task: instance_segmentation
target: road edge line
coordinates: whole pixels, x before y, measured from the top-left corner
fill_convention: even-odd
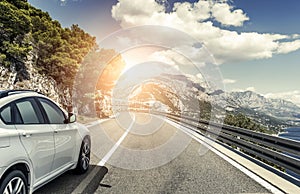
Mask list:
[[[134,117],[132,122],[128,128],[124,133],[119,139],[117,142],[103,158],[101,161],[96,164],[96,166],[103,167],[104,167],[105,164],[109,159],[122,142],[125,138],[131,129],[135,121],[135,117]],[[93,169],[85,178],[72,192],[72,194],[76,194],[83,193],[87,186],[96,175],[99,171],[100,170],[95,170]],[[108,119],[104,120],[101,121],[103,122],[99,122],[101,123],[110,120]],[[96,123],[96,124],[92,125],[94,126],[98,124],[100,123]],[[91,127],[93,127],[92,126],[88,126]]]
[[[217,142],[215,142],[197,133],[186,127],[173,122],[169,120],[167,122],[175,127],[175,126],[182,130],[185,133],[197,141],[205,146],[220,157],[232,165],[239,170],[252,179],[265,188],[271,192],[275,194],[283,194],[284,192],[280,189],[276,187],[271,183],[266,180],[262,177],[251,170],[247,168],[240,163],[224,153],[219,150],[216,146],[211,144],[217,144]],[[254,165],[258,165],[252,162]]]

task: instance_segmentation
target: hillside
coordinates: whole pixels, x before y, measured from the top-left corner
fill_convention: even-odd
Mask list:
[[[95,38],[86,33],[77,25],[73,25],[69,28],[63,28],[58,21],[54,21],[47,13],[33,7],[25,0],[5,0],[0,2],[0,71],[1,75],[0,86],[1,89],[34,89],[54,98],[65,107],[70,106],[70,99],[72,92],[73,82],[79,67],[84,58],[89,51],[96,46]]]
[[[253,109],[253,110],[266,113],[266,114],[274,117],[279,119],[283,119],[287,120],[300,118],[300,107],[297,106],[291,102],[281,99],[270,99],[251,91],[247,91],[243,92],[233,92],[229,95],[232,97],[230,98],[235,100],[230,104],[233,106],[236,104]]]
[[[232,92],[227,95],[227,111],[234,113],[242,113],[246,115],[255,120],[255,121],[264,125],[271,129],[279,131],[283,128],[291,126],[299,126],[300,116],[300,107],[291,102],[281,99],[270,99],[251,91],[245,91],[243,92]]]
[[[111,109],[114,109],[114,104],[111,104],[111,98],[115,98],[113,100],[116,104],[126,104],[126,99],[129,97],[128,101],[129,109],[137,110],[142,109],[147,109],[170,112],[182,116],[186,116],[219,122],[223,122],[227,124],[258,131],[268,133],[276,133],[271,129],[269,129],[248,116],[234,112],[225,112],[226,99],[219,96],[223,96],[224,92],[219,90],[214,91],[206,86],[202,85],[198,82],[190,75],[161,74],[161,75],[148,80],[144,83],[136,87],[129,84],[115,90],[114,97],[108,95],[106,99],[102,101],[100,108],[107,113],[112,112]],[[128,95],[128,91],[132,91],[129,96]],[[122,112],[122,108],[118,110]]]
[[[227,124],[267,133],[277,133],[286,127],[295,126],[299,123],[299,118],[300,108],[290,102],[280,99],[268,99],[256,93],[248,91],[242,92],[236,92],[228,93],[218,89],[213,91],[212,88],[208,88],[207,85],[201,84],[201,80],[193,79],[193,75],[184,75],[163,74],[150,80],[135,89],[132,93],[130,101],[135,102],[139,102],[141,108],[146,107],[152,104],[155,109],[153,102],[158,101],[163,106],[165,111],[181,115],[191,116],[207,120],[213,119],[213,117],[220,118],[225,116],[224,123]],[[126,99],[126,91],[130,90],[131,85],[120,89],[118,99]],[[214,112],[211,111],[213,107]]]

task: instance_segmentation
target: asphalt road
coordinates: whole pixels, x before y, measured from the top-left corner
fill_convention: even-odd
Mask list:
[[[158,193],[268,193],[270,192],[239,170],[208,149],[205,153],[199,154],[199,150],[203,149],[202,145],[178,129],[159,118],[152,118],[144,114],[137,114],[131,117],[128,115],[121,115],[116,119],[109,120],[97,125],[90,127],[92,138],[92,149],[93,154],[91,162],[91,167],[87,173],[83,175],[76,175],[71,172],[66,173],[46,185],[35,192],[35,194],[41,193],[45,194],[50,193]]]

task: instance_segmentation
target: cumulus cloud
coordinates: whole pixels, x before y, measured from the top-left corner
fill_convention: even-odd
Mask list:
[[[213,17],[219,22],[224,25],[229,26],[242,26],[245,21],[249,20],[249,17],[246,16],[241,9],[233,9],[233,7],[228,5],[227,3],[217,3],[213,5],[211,10],[212,14]]]
[[[178,2],[174,4],[173,12],[175,12],[177,16],[186,22],[193,21],[203,21],[210,18],[211,16],[210,12],[211,8],[210,7],[210,3],[207,1],[199,1],[193,4],[187,2],[179,3]]]
[[[154,0],[119,0],[117,4],[112,7],[112,16],[115,20],[120,22],[120,25],[124,28],[142,25],[161,25],[177,29],[185,32],[199,41],[204,43],[214,56],[218,65],[227,62],[248,60],[270,58],[275,54],[286,53],[300,49],[300,37],[298,34],[290,35],[250,32],[240,33],[223,28],[222,26],[241,26],[250,19],[243,10],[231,6],[227,0],[218,1],[214,0],[206,0],[208,1],[199,0],[193,3],[185,2],[179,2],[175,3],[171,11],[167,12],[164,5]],[[213,25],[215,21],[220,23],[221,27]]]
[[[277,51],[279,53],[283,53],[283,54],[298,50],[299,48],[300,50],[300,40],[296,40],[292,42],[285,42],[280,44]]]
[[[284,99],[288,101],[290,101],[294,103],[300,107],[300,91],[298,90],[294,90],[296,91],[291,91],[275,93],[268,93],[264,95],[267,98]]]
[[[189,66],[202,67],[206,65],[204,64],[211,62],[209,58],[208,53],[202,48],[196,48],[191,45],[189,46],[178,47],[177,49],[173,49],[158,51],[153,53],[148,59],[164,62],[168,64],[176,64],[182,66]],[[183,52],[181,54],[180,51],[183,51],[187,55],[183,55]]]

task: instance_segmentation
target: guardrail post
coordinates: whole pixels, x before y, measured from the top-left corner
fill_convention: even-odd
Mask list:
[[[237,147],[237,151],[240,151],[240,147]],[[237,139],[240,139],[240,136],[237,136]]]

